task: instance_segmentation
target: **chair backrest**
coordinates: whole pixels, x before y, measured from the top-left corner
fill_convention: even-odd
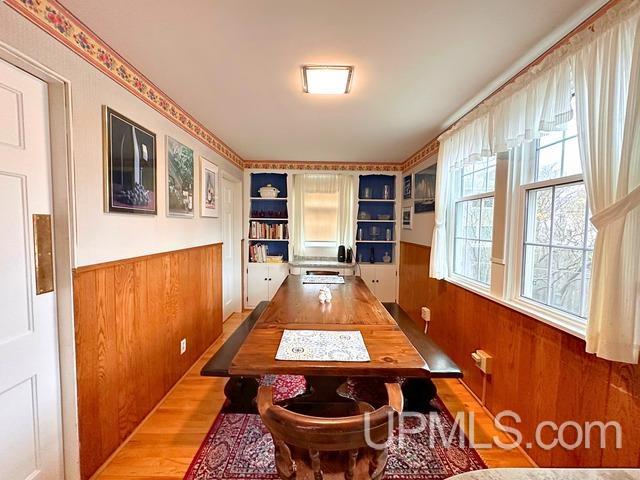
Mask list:
[[[257,399],[259,412],[263,421],[276,441],[313,451],[349,451],[367,447],[367,437],[377,444],[384,444],[397,423],[397,419],[402,411],[403,399],[401,388],[397,383],[385,384],[389,400],[388,404],[372,412],[363,412],[357,415],[332,418],[304,415],[290,411],[282,407],[273,405],[273,387],[267,386],[260,387]],[[368,436],[364,433],[366,429],[370,430]]]
[[[311,270],[307,270],[306,273],[308,275],[330,276],[339,276],[340,274],[339,272],[335,271],[312,270]]]

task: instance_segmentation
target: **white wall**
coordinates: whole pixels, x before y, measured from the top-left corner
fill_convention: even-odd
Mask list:
[[[434,212],[426,212],[417,214],[413,213],[413,229],[409,230],[401,229],[401,241],[430,246],[435,222],[435,216]],[[420,171],[436,163],[437,163],[437,154],[435,154],[416,165],[408,171],[402,174],[403,177]],[[402,200],[402,207],[411,206],[413,211],[413,200]]]
[[[72,137],[74,176],[75,218],[75,266],[80,266],[201,245],[221,241],[220,219],[199,218],[199,155],[203,156],[220,166],[220,175],[224,169],[238,179],[243,177],[241,171],[124,89],[60,43],[0,2],[0,41],[52,70],[71,83]],[[155,133],[157,146],[157,178],[158,212],[157,216],[105,213],[103,203],[102,105],[107,105]],[[168,134],[194,150],[196,186],[195,184],[194,218],[167,218],[166,213],[166,174],[165,137]]]

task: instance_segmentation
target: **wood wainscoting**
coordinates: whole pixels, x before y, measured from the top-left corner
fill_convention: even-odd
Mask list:
[[[74,272],[74,300],[81,472],[84,479],[89,478],[123,442],[188,369],[222,332],[222,253],[221,243],[78,268]],[[187,340],[186,353],[180,355],[180,342],[183,337]]]
[[[517,427],[523,434],[523,445],[530,441],[534,446],[525,450],[538,465],[550,467],[639,467],[640,461],[640,366],[606,361],[586,353],[584,341],[509,308],[448,282],[428,278],[430,248],[401,241],[399,303],[417,323],[423,325],[419,307],[428,306],[431,310],[431,320],[428,333],[463,370],[465,383],[479,398],[483,398],[483,376],[470,357],[471,352],[481,348],[494,356],[493,373],[487,378],[484,394],[485,407],[495,415],[506,410],[514,411],[522,418]],[[584,426],[585,422],[602,421],[618,421],[622,428],[622,448],[616,449],[613,429],[607,429],[606,449],[601,449],[597,428],[591,431],[591,448],[580,447],[570,450],[558,446],[547,450],[535,446],[535,432],[538,425],[545,420],[560,424],[572,420]],[[569,426],[564,433],[565,442],[571,443],[576,440],[575,428]],[[549,443],[556,437],[547,427],[542,438]]]

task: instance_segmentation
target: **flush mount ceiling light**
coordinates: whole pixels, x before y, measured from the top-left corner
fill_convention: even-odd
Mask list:
[[[353,71],[353,66],[312,65],[304,65],[302,68],[303,84],[304,92],[312,94],[347,94],[350,90]]]

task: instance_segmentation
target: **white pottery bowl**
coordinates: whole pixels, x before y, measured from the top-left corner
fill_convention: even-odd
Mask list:
[[[268,184],[268,185],[261,187],[258,191],[261,197],[264,198],[277,198],[278,194],[279,194],[279,190],[271,185],[272,184]]]

